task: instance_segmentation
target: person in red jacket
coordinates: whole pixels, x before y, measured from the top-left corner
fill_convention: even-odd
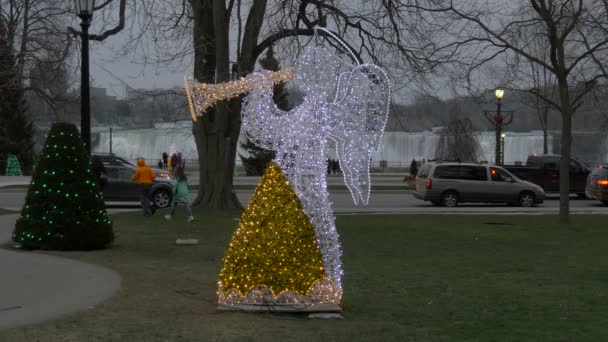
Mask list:
[[[131,179],[138,182],[141,190],[140,194],[140,198],[142,206],[144,210],[144,215],[147,216],[154,214],[155,208],[150,205],[150,190],[156,176],[154,172],[150,167],[145,164],[144,158],[138,158],[137,163],[138,167]]]
[[[177,153],[174,153],[171,157],[171,171],[175,171],[179,163],[178,158],[178,157]]]

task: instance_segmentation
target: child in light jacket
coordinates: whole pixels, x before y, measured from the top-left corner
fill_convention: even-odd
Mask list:
[[[189,195],[188,185],[187,178],[184,172],[184,166],[178,166],[175,172],[175,176],[172,180],[173,190],[173,203],[172,208],[170,214],[165,215],[165,219],[170,220],[172,219],[176,209],[179,204],[183,205],[185,209],[186,213],[188,217],[186,222],[191,222],[195,219],[192,215],[192,211],[191,206],[188,195]]]

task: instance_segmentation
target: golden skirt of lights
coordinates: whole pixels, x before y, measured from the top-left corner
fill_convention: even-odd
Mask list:
[[[206,110],[220,101],[227,100],[238,97],[251,91],[256,87],[272,86],[275,84],[285,82],[289,80],[293,77],[293,70],[292,68],[266,74],[256,73],[233,81],[216,84],[209,84],[196,82],[192,77],[184,77],[185,87],[191,113],[192,120],[197,122],[197,116],[203,116]]]
[[[232,238],[223,260],[218,282],[218,304],[223,305],[238,305],[242,304],[257,305],[296,304],[339,304],[341,297],[341,290],[327,277],[324,267],[323,259],[315,234],[315,230],[287,178],[276,163],[271,163],[262,177],[252,198],[242,216],[238,227]]]

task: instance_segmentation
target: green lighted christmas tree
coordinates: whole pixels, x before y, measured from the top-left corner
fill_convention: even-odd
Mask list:
[[[114,235],[111,222],[107,215],[102,194],[94,178],[89,157],[76,126],[68,123],[57,123],[52,126],[35,168],[24,206],[15,227],[12,239],[26,248],[33,249],[80,250],[97,249],[107,247],[113,240]]]
[[[6,166],[5,175],[8,176],[22,176],[22,171],[19,163],[16,156],[14,155],[9,155],[7,159]]]

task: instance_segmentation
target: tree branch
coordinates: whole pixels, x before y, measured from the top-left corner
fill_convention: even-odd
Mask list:
[[[115,27],[100,34],[95,34],[89,35],[89,40],[99,41],[103,41],[109,37],[118,33],[124,29],[125,23],[126,0],[120,0],[119,7],[119,23]],[[83,33],[71,27],[68,27],[68,31],[72,33],[73,35],[77,36],[81,36]],[[114,0],[109,0],[104,3],[99,7],[102,8],[106,6]]]

